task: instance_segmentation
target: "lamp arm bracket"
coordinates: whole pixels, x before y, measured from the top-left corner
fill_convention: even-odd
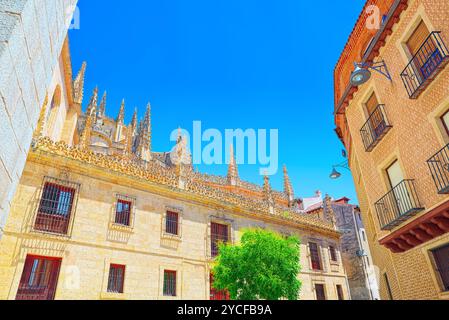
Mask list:
[[[367,68],[375,71],[381,74],[391,81],[392,81],[392,78],[388,68],[384,60],[379,60],[381,61],[373,62],[356,63],[356,66],[358,66],[362,68]]]

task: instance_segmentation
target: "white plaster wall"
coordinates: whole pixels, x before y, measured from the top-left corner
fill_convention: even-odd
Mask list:
[[[0,238],[10,207],[12,198],[16,190],[25,162],[32,138],[32,134],[36,126],[47,89],[57,66],[61,51],[77,0],[0,0]]]

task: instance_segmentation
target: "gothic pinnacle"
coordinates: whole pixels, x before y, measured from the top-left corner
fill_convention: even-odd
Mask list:
[[[84,81],[87,64],[88,63],[84,62],[83,63],[79,72],[77,76],[73,82],[73,92],[74,102],[80,105],[81,105],[83,100],[84,94]]]
[[[236,161],[234,152],[234,148],[233,144],[231,144],[230,149],[230,159],[228,169],[228,174],[227,179],[228,177],[228,183],[232,185],[236,185],[239,179],[238,169]]]
[[[125,113],[125,101],[123,98],[121,105],[117,119],[117,123],[123,124],[124,123]]]
[[[98,87],[95,87],[94,91],[89,103],[87,113],[88,116],[94,116],[96,113],[97,108],[98,104]]]
[[[100,117],[104,117],[105,115],[106,106],[107,98],[107,92],[105,91],[102,98],[100,105],[98,114]]]

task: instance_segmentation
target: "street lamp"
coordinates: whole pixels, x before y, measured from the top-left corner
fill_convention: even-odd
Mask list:
[[[338,179],[343,175],[336,169],[338,168],[342,168],[347,170],[350,171],[350,170],[349,166],[348,161],[344,161],[346,162],[336,165],[334,165],[333,168],[331,175],[330,173],[330,177],[332,180],[336,180]]]
[[[384,76],[392,82],[392,79],[386,64],[384,60],[378,62],[374,62],[354,63],[355,69],[351,75],[350,82],[355,88],[369,81],[372,74],[370,70],[376,71]]]

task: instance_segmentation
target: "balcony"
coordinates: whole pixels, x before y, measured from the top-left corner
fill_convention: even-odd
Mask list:
[[[449,61],[449,52],[441,37],[441,32],[432,32],[404,70],[401,75],[402,79],[410,98],[413,99],[417,99],[421,93],[425,90],[432,80],[433,80]]]
[[[411,218],[424,209],[419,200],[416,190],[414,180],[403,180],[400,184],[395,187],[376,203],[375,205],[379,220],[382,230],[391,230],[400,225],[405,221]]]
[[[392,127],[389,122],[386,115],[384,105],[378,105],[360,131],[365,148],[366,152],[371,152],[375,147],[388,132]]]
[[[442,149],[428,160],[427,162],[433,178],[438,192],[440,194],[449,194],[449,144]]]

